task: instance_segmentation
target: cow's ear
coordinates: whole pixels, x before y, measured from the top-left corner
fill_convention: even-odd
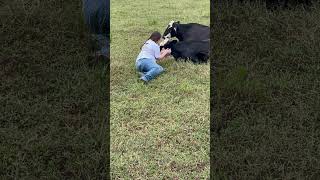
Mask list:
[[[177,21],[177,24],[180,24],[180,21]]]

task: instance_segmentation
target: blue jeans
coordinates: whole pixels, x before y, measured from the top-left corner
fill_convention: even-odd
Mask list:
[[[144,59],[139,59],[136,63],[136,69],[144,74],[140,79],[141,79],[148,82],[149,81],[153,79],[157,76],[161,74],[164,70],[163,67],[162,67],[155,62],[151,59],[143,58]]]

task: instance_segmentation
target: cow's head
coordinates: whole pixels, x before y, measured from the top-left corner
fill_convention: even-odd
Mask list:
[[[166,29],[163,34],[163,38],[165,39],[169,39],[176,36],[177,27],[180,23],[180,21],[171,21],[168,25]]]
[[[170,42],[170,40],[168,41],[164,44],[161,46],[160,45],[160,49],[161,51],[164,47],[164,49],[168,49],[168,48],[172,49],[172,47],[179,41],[175,40],[171,40]]]

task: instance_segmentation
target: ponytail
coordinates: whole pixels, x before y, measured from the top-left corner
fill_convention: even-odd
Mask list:
[[[155,31],[156,32],[153,32],[147,40],[141,45],[140,49],[142,49],[143,45],[150,39],[154,41],[155,42],[159,41],[161,37],[161,34],[159,32]]]

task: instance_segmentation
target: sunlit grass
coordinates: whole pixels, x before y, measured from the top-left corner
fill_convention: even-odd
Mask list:
[[[135,69],[135,60],[141,45],[154,30],[163,33],[168,23],[172,20],[179,20],[183,23],[195,22],[209,25],[209,1],[191,1],[185,0],[177,2],[169,1],[131,1],[112,1],[111,12],[111,97],[111,173],[113,179],[157,179],[178,177],[182,179],[208,178],[209,174],[209,76],[210,69],[208,65],[195,65],[190,63],[176,62],[171,58],[160,64],[165,68],[165,72],[146,86],[137,82],[138,76]]]

